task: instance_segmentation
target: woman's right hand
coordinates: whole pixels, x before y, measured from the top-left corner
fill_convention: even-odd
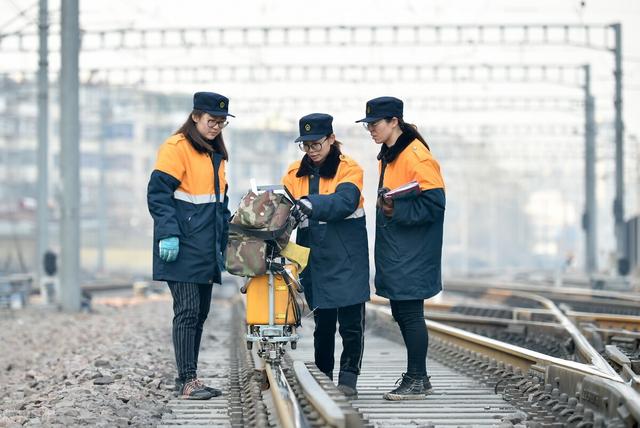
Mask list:
[[[179,237],[169,237],[159,240],[159,255],[160,259],[166,262],[172,262],[176,260],[178,255],[179,249]]]

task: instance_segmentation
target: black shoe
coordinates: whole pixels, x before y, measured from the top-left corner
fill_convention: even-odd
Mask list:
[[[430,377],[432,376],[425,376],[424,379],[423,384],[425,391],[425,395],[429,395],[429,394],[433,393],[433,388],[430,382]]]
[[[199,382],[201,383],[205,390],[206,390],[210,393],[212,397],[217,397],[221,395],[222,395],[222,391],[216,388],[210,387],[203,384],[203,382],[198,379]],[[174,390],[176,396],[180,395],[180,393],[182,390],[184,386],[185,381],[179,378],[175,378],[175,386]]]
[[[189,400],[207,400],[213,397],[214,395],[206,389],[204,385],[200,380],[196,378],[191,379],[186,381],[183,386],[179,394],[179,398]]]
[[[219,389],[212,387],[207,386],[203,384],[202,385],[208,392],[212,394],[212,397],[218,397],[218,396],[222,395],[222,391]],[[202,383],[201,380],[200,382]]]
[[[337,389],[341,391],[347,398],[356,398],[358,394],[358,390],[354,388],[344,384],[338,384]]]
[[[176,378],[175,379],[175,385],[173,391],[175,397],[179,396],[184,386],[185,381],[184,379]]]
[[[426,394],[428,394],[425,382],[425,378],[419,377],[413,378],[404,373],[403,372],[402,377],[395,383],[401,382],[399,386],[391,391],[384,394],[383,398],[390,401],[411,400],[421,400],[426,399]],[[430,383],[427,377],[426,382]]]

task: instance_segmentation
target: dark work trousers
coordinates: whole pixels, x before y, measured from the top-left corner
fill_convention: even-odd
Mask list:
[[[365,310],[365,304],[362,303],[339,308],[325,309],[315,309],[314,314],[315,325],[314,338],[315,364],[319,369],[333,379],[336,321],[339,325],[339,332],[342,338],[343,350],[340,360],[340,370],[338,383],[355,388],[360,371],[364,346]]]
[[[203,284],[176,282],[167,282],[172,294],[174,315],[172,332],[175,356],[178,371],[178,375],[181,380],[191,379],[197,376],[197,365],[203,325],[209,313],[211,300],[212,284]]]
[[[407,375],[417,379],[426,375],[426,360],[428,344],[428,334],[424,318],[424,300],[420,299],[418,300],[391,300],[390,303],[393,317],[399,325],[407,352]]]

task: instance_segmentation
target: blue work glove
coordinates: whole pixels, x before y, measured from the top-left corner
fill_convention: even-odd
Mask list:
[[[168,237],[170,238],[161,239],[159,242],[159,255],[160,259],[166,262],[172,262],[176,260],[178,255],[179,249],[179,237]]]

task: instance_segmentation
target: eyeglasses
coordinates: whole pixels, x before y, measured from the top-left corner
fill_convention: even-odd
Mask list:
[[[209,119],[208,121],[207,119],[207,125],[209,128],[213,128],[217,126],[218,126],[219,129],[222,129],[226,127],[229,123],[229,122],[224,120],[220,121],[217,121],[213,119]]]
[[[362,124],[365,130],[369,131],[373,130],[379,123],[386,119],[380,119],[378,120],[373,122],[365,123],[367,122],[363,123]]]
[[[300,142],[298,145],[301,151],[306,152],[312,152],[319,151],[322,147],[324,143],[327,139],[327,137],[323,138],[323,139],[316,142]]]

